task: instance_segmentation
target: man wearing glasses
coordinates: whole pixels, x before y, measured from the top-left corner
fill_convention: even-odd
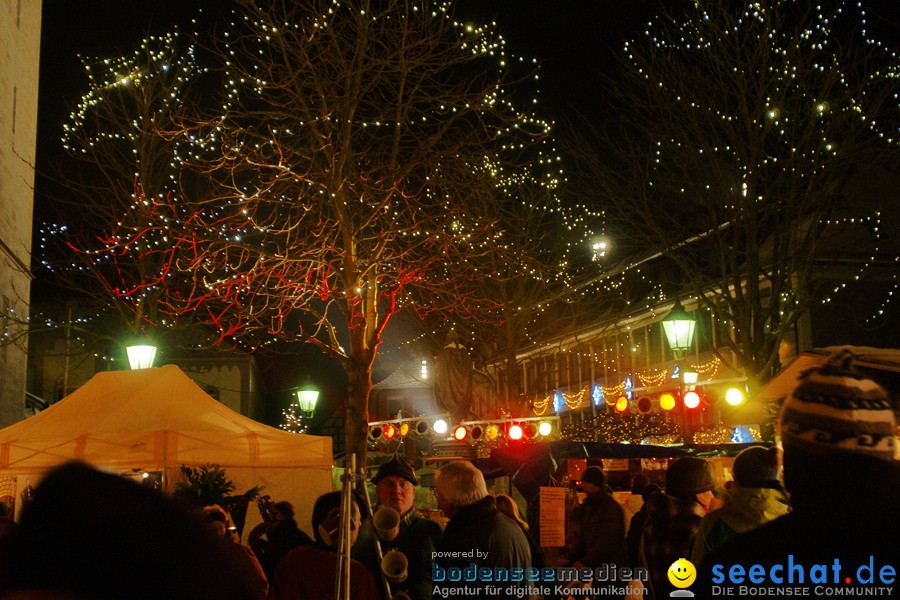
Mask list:
[[[430,600],[432,596],[431,561],[432,554],[442,535],[442,528],[438,523],[420,515],[414,504],[415,496],[415,487],[419,482],[410,464],[396,454],[390,461],[382,465],[373,479],[379,506],[387,506],[396,510],[400,517],[399,534],[392,540],[378,539],[371,518],[362,526],[357,543],[353,549],[353,556],[366,566],[378,581],[382,576],[375,546],[376,540],[380,541],[382,556],[393,549],[403,553],[408,561],[406,581],[390,583],[392,597],[396,599],[404,598],[399,591],[412,600]]]

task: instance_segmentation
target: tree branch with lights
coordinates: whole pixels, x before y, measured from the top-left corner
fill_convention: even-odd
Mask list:
[[[754,388],[776,370],[782,339],[814,304],[826,301],[837,272],[855,278],[841,266],[853,260],[866,267],[876,264],[877,234],[860,226],[853,248],[829,238],[839,232],[833,222],[852,203],[855,181],[892,172],[897,166],[897,101],[898,63],[896,55],[870,39],[860,5],[833,11],[813,3],[766,0],[736,12],[731,4],[694,2],[684,15],[663,14],[649,24],[644,35],[624,46],[618,77],[609,79],[611,109],[619,118],[602,124],[569,148],[579,162],[582,189],[606,207],[610,223],[638,259],[659,253],[677,276],[675,289],[690,295],[699,308],[709,312],[721,334],[716,341],[732,352],[718,357],[728,364],[732,354]]]

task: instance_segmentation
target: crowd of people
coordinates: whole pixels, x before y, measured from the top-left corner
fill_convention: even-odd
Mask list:
[[[669,572],[675,560],[688,559],[705,575],[717,564],[776,564],[788,550],[796,563],[828,564],[836,557],[865,564],[869,558],[896,567],[900,556],[900,470],[897,459],[894,412],[886,391],[854,369],[851,356],[840,352],[805,377],[784,403],[779,424],[783,447],[749,447],[736,456],[727,490],[720,487],[708,460],[687,455],[669,463],[662,487],[642,473],[634,475],[630,495],[620,502],[613,496],[604,469],[591,465],[580,477],[584,499],[570,510],[566,525],[566,547],[552,554],[540,547],[511,496],[489,494],[483,473],[469,461],[449,461],[435,472],[434,497],[447,522],[444,527],[415,507],[415,488],[421,484],[412,465],[398,455],[380,466],[373,479],[378,511],[386,510],[386,521],[371,519],[364,500],[352,492],[349,515],[342,515],[342,492],[329,492],[317,498],[311,515],[312,539],[297,524],[292,504],[282,501],[271,505],[264,545],[244,546],[235,536],[227,511],[215,505],[193,514],[172,498],[76,462],[54,470],[37,488],[18,525],[7,519],[0,547],[0,600],[98,600],[128,598],[271,600],[332,600],[341,524],[350,522],[349,590],[353,600],[430,600],[433,596],[448,597],[461,582],[448,574],[473,572],[479,576],[465,579],[466,597],[533,597],[532,583],[524,580],[499,589],[479,574],[549,567],[605,568],[634,575],[623,596],[663,599],[679,594]],[[695,597],[712,598],[710,577],[699,576],[692,588]]]

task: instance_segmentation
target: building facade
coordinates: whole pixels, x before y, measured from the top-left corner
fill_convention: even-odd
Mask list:
[[[30,270],[35,152],[36,146],[42,0],[8,0],[0,4],[0,428],[22,420],[25,414],[27,343],[24,324],[28,319],[32,275]]]

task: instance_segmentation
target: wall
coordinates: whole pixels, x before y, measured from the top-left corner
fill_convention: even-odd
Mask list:
[[[23,419],[25,412],[26,351],[24,338],[21,346],[8,342],[23,332],[16,322],[27,318],[31,283],[30,260],[33,202],[34,164],[37,124],[37,105],[42,2],[38,0],[6,0],[0,4],[0,336],[3,343],[0,347],[0,428]]]

